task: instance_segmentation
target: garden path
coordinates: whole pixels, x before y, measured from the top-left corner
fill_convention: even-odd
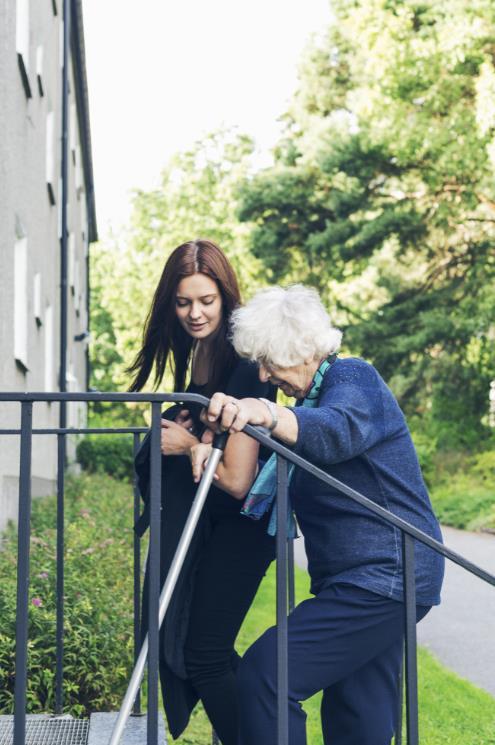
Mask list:
[[[447,559],[441,606],[433,609],[418,626],[418,642],[430,650],[448,668],[495,696],[495,589]],[[495,575],[495,535],[469,532],[442,526],[445,545]],[[303,539],[295,540],[295,561],[300,566],[306,569],[306,559]]]

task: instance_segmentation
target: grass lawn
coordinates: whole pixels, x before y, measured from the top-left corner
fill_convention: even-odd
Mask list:
[[[448,671],[425,650],[420,650],[419,667],[420,737],[424,745],[495,745],[495,699]],[[254,604],[244,623],[238,642],[238,650],[241,654],[266,628],[275,622],[275,574],[273,565],[260,589]],[[197,707],[188,729],[176,742],[182,745],[206,745],[211,742],[210,727],[203,711]],[[308,715],[308,745],[323,745],[319,719],[319,694],[308,701],[304,707]],[[305,572],[296,569],[296,598],[301,600],[308,596],[308,579]]]

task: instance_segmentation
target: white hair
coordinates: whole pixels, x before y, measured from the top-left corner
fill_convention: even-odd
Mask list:
[[[343,333],[332,326],[329,316],[316,290],[299,284],[295,284],[286,288],[276,286],[259,291],[246,305],[233,311],[231,318],[231,336],[234,348],[240,356],[270,366],[285,368],[300,364],[309,359],[325,357],[339,349]]]

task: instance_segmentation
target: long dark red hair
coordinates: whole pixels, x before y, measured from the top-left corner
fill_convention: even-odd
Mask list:
[[[127,372],[134,375],[129,391],[138,391],[142,389],[154,369],[154,389],[159,386],[163,378],[169,356],[174,377],[174,391],[185,390],[187,371],[192,353],[193,339],[180,324],[176,315],[176,296],[177,286],[183,278],[198,273],[203,273],[215,281],[222,297],[222,323],[216,338],[211,363],[206,396],[220,389],[228,377],[237,359],[235,352],[228,338],[228,320],[232,310],[240,304],[240,293],[234,270],[220,248],[212,241],[200,239],[179,245],[168,258],[157,287],[145,322],[142,347]]]

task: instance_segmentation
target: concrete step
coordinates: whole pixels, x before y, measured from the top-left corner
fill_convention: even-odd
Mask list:
[[[90,717],[90,721],[88,741],[87,745],[108,745],[113,729],[115,723],[118,716],[118,712],[110,712],[108,713],[93,713]],[[142,716],[130,716],[126,725],[121,741],[121,745],[146,745],[147,729],[147,718],[145,714]],[[167,743],[167,739],[163,715],[159,711],[158,720],[158,745],[163,745]]]

